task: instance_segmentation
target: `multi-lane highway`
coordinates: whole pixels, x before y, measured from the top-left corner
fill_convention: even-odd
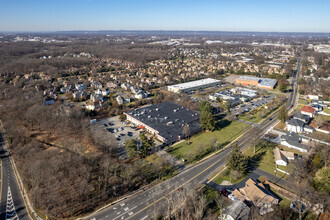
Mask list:
[[[110,219],[114,220],[119,219],[150,219],[155,209],[160,209],[166,206],[166,198],[176,193],[179,193],[178,190],[183,192],[199,185],[206,181],[211,175],[225,164],[226,158],[234,145],[231,145],[230,147],[200,163],[185,170],[174,177],[147,190],[130,197],[102,210],[95,213],[85,218],[88,219]],[[259,138],[273,126],[278,122],[277,113],[272,115],[269,119],[258,125],[258,133],[255,132],[255,128],[248,131],[236,142],[241,148],[248,146],[250,142]],[[295,104],[297,93],[297,79],[300,73],[300,57],[297,63],[297,70],[294,74],[291,86],[292,86],[292,91],[288,100],[287,108],[291,108]]]
[[[3,140],[1,132],[0,135],[0,219],[10,219],[14,220],[23,219],[29,219],[25,205],[20,191],[18,185],[8,153],[6,149]]]

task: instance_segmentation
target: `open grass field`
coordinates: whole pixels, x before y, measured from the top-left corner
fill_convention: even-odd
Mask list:
[[[169,152],[171,154],[178,159],[184,159],[186,163],[190,163],[194,161],[198,160],[214,151],[215,150],[220,149],[228,144],[240,135],[245,131],[251,126],[241,122],[237,121],[231,121],[233,122],[228,122],[224,125],[218,130],[211,132],[202,132],[191,137],[189,145],[186,140],[170,147]],[[217,147],[207,151],[214,143]]]

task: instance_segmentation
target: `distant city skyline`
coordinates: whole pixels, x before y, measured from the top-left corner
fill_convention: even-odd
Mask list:
[[[243,0],[176,0],[159,1],[143,0],[123,0],[119,1],[105,0],[58,0],[54,1],[34,0],[1,0],[0,5],[0,32],[32,32],[65,31],[85,30],[86,31],[109,30],[157,30],[208,31],[246,31],[269,32],[330,32],[330,1],[322,0],[280,0],[276,1],[254,0],[247,1]]]

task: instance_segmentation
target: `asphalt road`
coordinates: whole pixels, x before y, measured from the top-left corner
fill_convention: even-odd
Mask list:
[[[116,204],[115,204],[85,218],[94,220],[107,219],[117,220],[118,219],[151,219],[154,210],[166,208],[166,198],[173,194],[182,193],[187,190],[194,188],[207,181],[208,178],[216,171],[224,165],[227,157],[233,146],[233,145],[223,151],[194,166],[188,168],[179,174],[170,179],[151,188],[134,195]],[[277,113],[269,117],[271,118],[258,125],[258,134],[254,128],[244,134],[244,136],[236,143],[242,148],[248,146],[250,142],[260,138],[269,129],[278,121]],[[287,106],[289,107],[296,102],[297,90],[297,77],[300,73],[300,59],[299,57],[297,66],[298,71],[293,75],[294,79],[292,85],[292,92],[289,98]]]
[[[27,211],[20,191],[18,185],[7,150],[5,149],[1,133],[0,134],[0,192],[0,219],[11,219],[15,220],[22,219],[30,219],[27,213]]]

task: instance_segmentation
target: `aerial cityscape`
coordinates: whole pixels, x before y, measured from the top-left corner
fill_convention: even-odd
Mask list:
[[[197,0],[185,1],[139,1],[73,0],[65,1],[19,0],[0,2],[0,219],[17,220],[77,219],[82,220],[145,220],[149,219],[192,220],[236,220],[273,219],[330,220],[330,1],[283,1],[205,1]]]

